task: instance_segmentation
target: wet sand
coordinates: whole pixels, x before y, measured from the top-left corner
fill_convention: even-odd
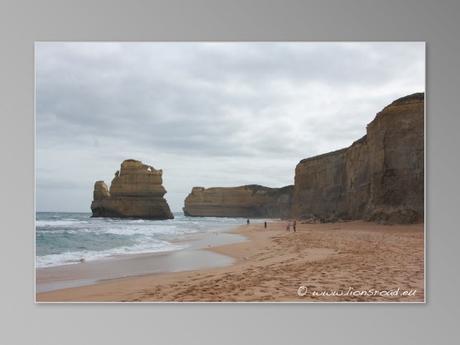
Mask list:
[[[270,222],[267,230],[260,224],[240,227],[233,232],[248,237],[248,241],[207,248],[207,251],[233,258],[233,263],[229,266],[199,269],[191,271],[152,274],[107,280],[91,285],[61,289],[49,292],[37,293],[37,301],[111,302],[172,301],[206,302],[215,301],[229,302],[233,301],[256,302],[260,301],[307,302],[321,301],[326,302],[424,302],[424,235],[423,224],[390,226],[358,221],[326,224],[297,224],[297,232],[286,232],[284,222]],[[403,291],[410,291],[413,295],[403,295]],[[302,295],[297,294],[300,286],[308,287],[300,290]],[[398,295],[389,295],[392,291]]]
[[[232,257],[201,249],[244,241],[248,240],[241,235],[224,232],[214,232],[205,234],[197,234],[177,243],[188,247],[178,251],[172,251],[143,254],[121,255],[83,263],[36,269],[36,292],[39,293],[61,289],[95,284],[104,280],[157,273],[188,271],[217,267],[229,266],[235,261]]]

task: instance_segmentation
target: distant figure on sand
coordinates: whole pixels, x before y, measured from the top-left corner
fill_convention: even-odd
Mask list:
[[[267,222],[265,220],[264,225],[265,230],[267,227]]]
[[[286,227],[287,232],[288,231],[290,231],[291,223],[289,220]]]
[[[248,218],[247,220],[247,225],[249,225],[250,224],[250,220]]]
[[[293,223],[293,231],[296,232],[296,220],[294,220]]]

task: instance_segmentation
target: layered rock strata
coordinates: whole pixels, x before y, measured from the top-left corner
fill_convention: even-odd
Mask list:
[[[144,164],[140,161],[129,159],[122,162],[120,170],[116,172],[109,189],[103,181],[97,181],[94,186],[93,199],[91,207],[93,217],[145,218],[146,219],[172,219],[173,216],[167,203],[163,196],[167,192],[162,184],[162,170],[157,170],[150,166]]]
[[[296,167],[291,216],[298,218],[310,218],[325,221],[333,221],[339,219],[363,219],[388,223],[410,223],[422,221],[424,216],[424,93],[417,93],[398,99],[383,109],[367,127],[367,134],[347,148],[302,160]]]
[[[194,187],[185,200],[185,205],[183,209],[185,215],[192,216],[234,217],[257,218],[283,218],[289,215],[293,186],[288,186],[281,188],[270,188],[258,185],[248,185],[236,187],[220,187],[212,188]]]

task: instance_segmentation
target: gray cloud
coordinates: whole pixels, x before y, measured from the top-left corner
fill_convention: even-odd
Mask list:
[[[89,210],[93,182],[101,178],[109,182],[123,159],[135,157],[164,170],[168,201],[174,210],[180,210],[184,198],[193,185],[226,186],[253,183],[280,186],[292,183],[295,164],[302,158],[347,146],[364,134],[366,124],[387,104],[398,97],[424,90],[425,53],[423,43],[37,43],[36,53],[37,202],[37,210]]]

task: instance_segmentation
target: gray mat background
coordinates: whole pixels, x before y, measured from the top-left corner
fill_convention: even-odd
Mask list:
[[[453,344],[459,341],[459,246],[460,230],[454,218],[459,214],[459,121],[459,29],[460,1],[357,1],[353,0],[317,1],[187,1],[9,1],[0,1],[0,158],[1,270],[0,299],[0,344],[139,344],[144,343],[167,344],[293,344],[301,343],[326,344]],[[33,296],[34,196],[33,42],[37,40],[275,40],[423,40],[427,42],[427,294],[428,303],[415,305],[335,304],[168,305],[162,304],[138,305],[35,305]]]

